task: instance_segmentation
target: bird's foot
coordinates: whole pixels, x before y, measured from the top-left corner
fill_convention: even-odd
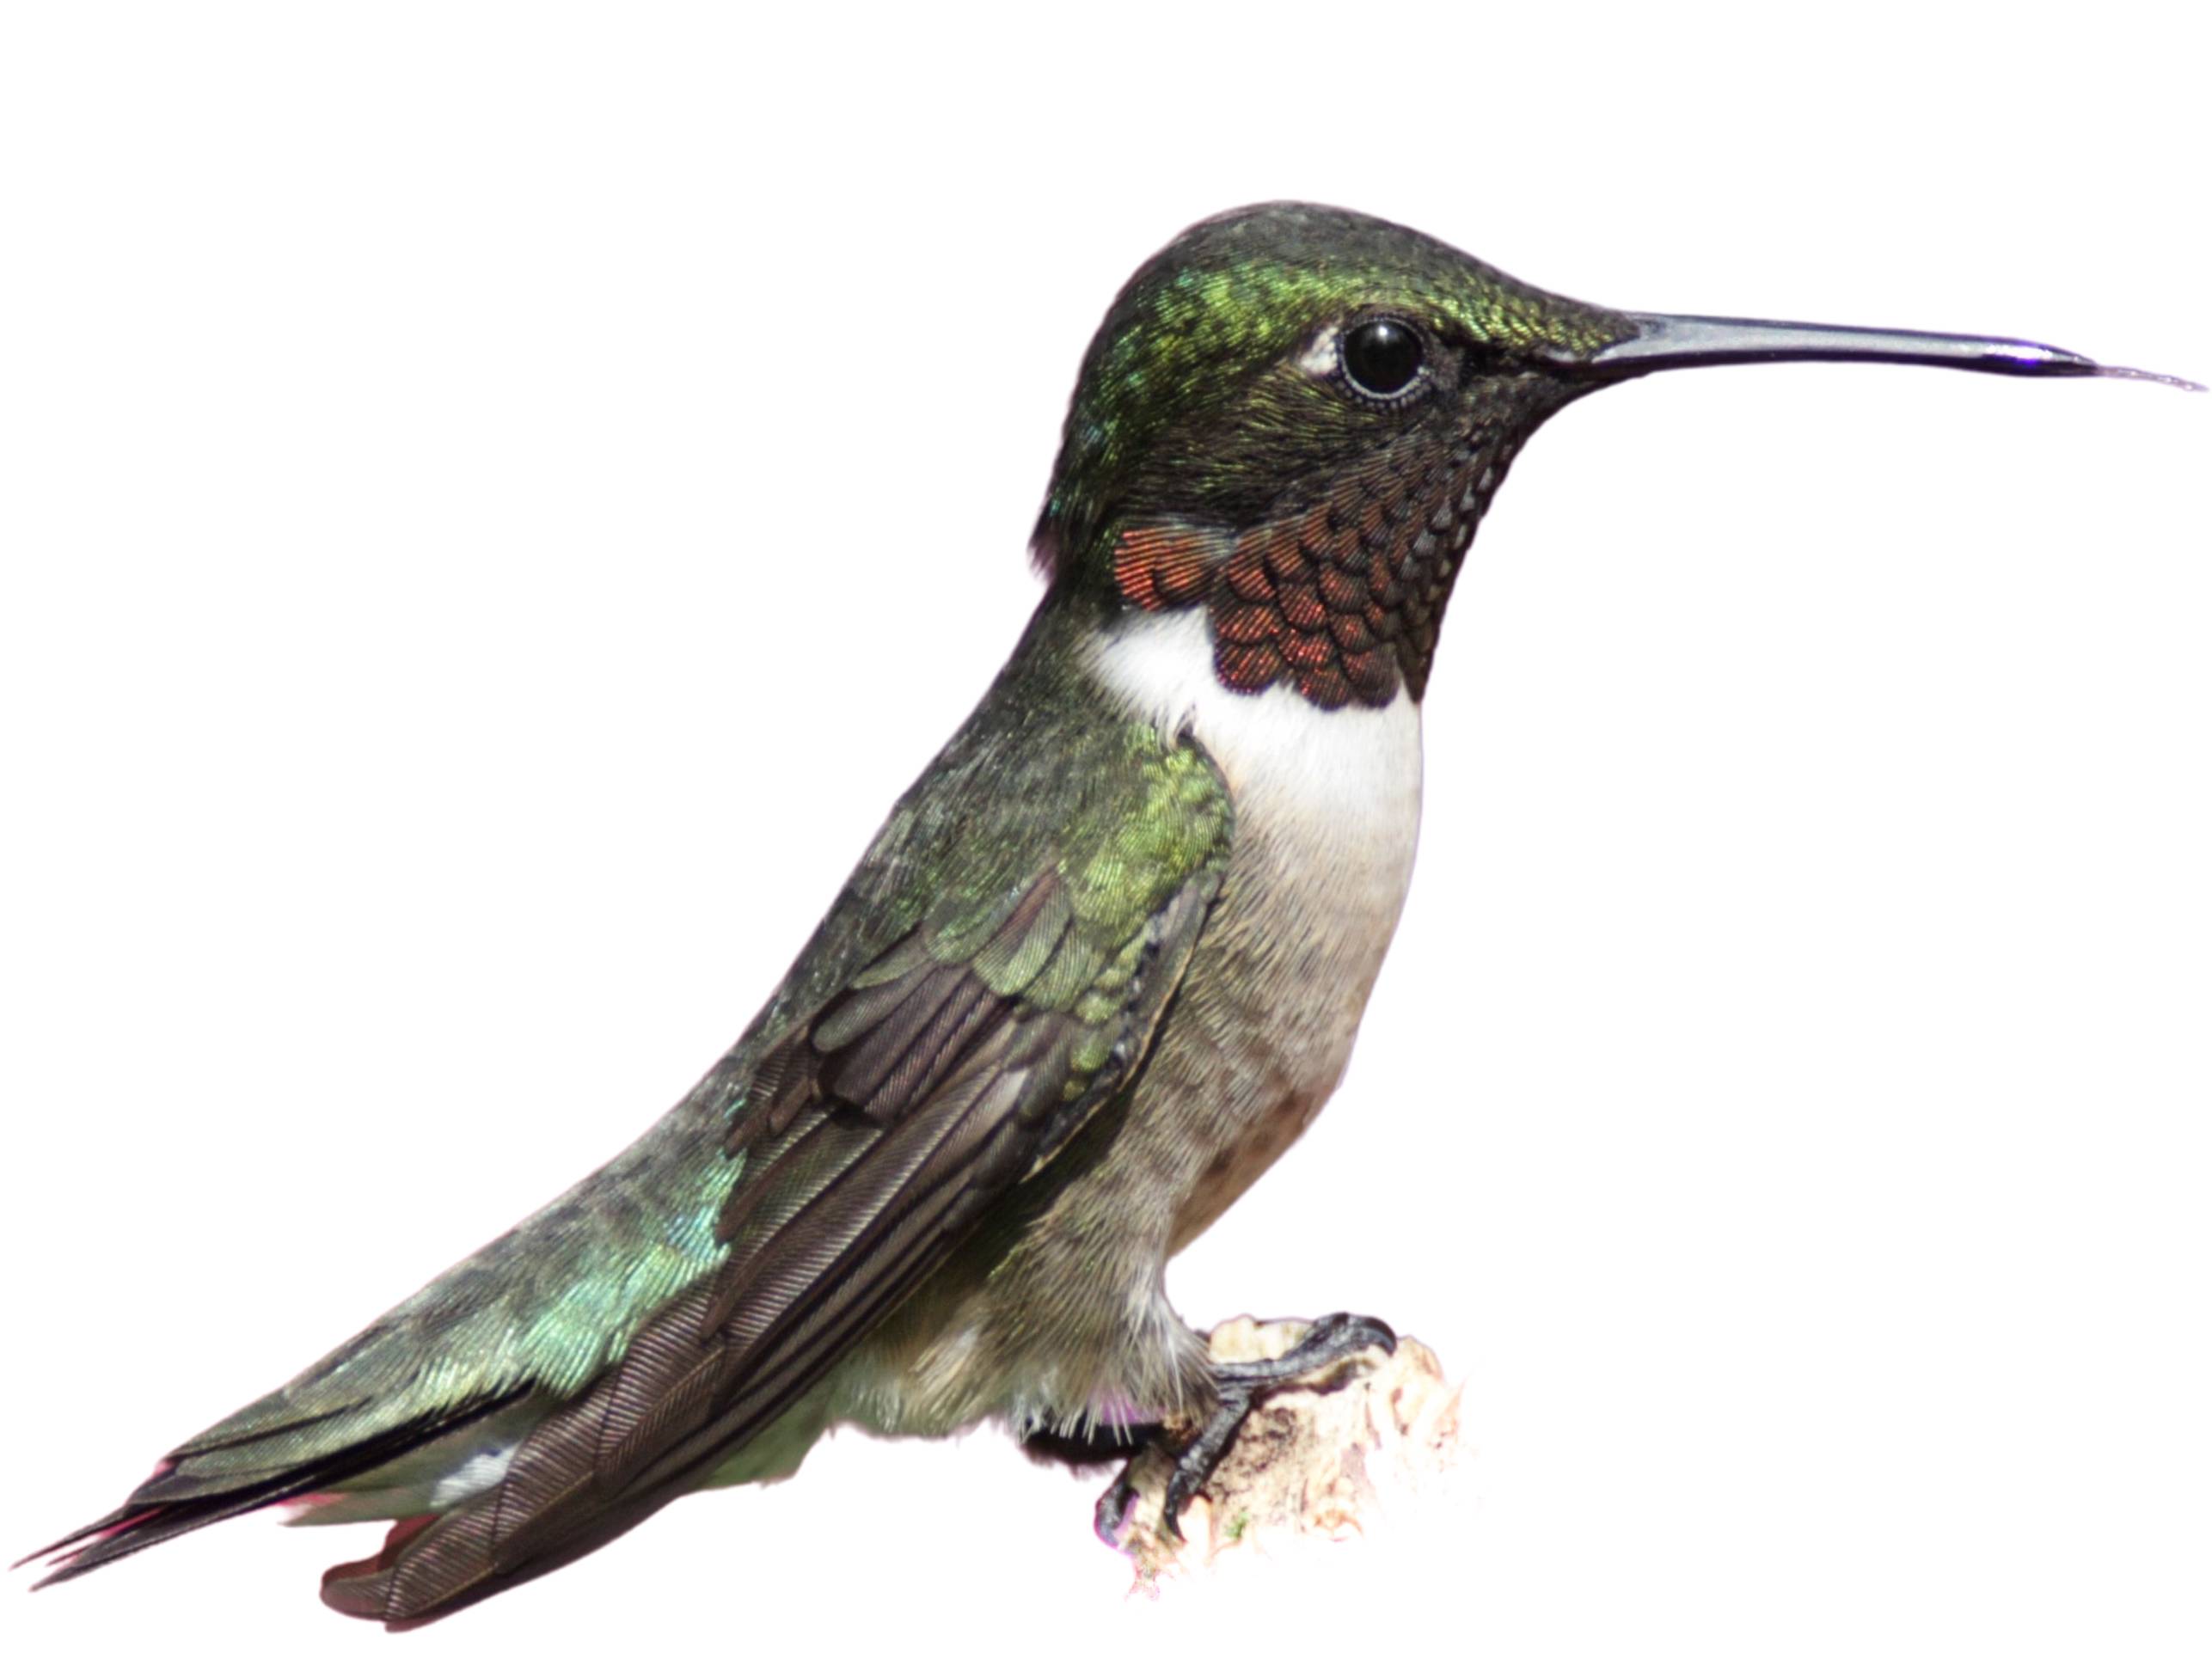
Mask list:
[[[1170,1538],[1180,1540],[1180,1515],[1225,1458],[1259,1399],[1268,1393],[1292,1385],[1310,1386],[1339,1362],[1376,1347],[1388,1354],[1395,1352],[1396,1335],[1386,1323],[1367,1316],[1337,1312],[1315,1321],[1289,1351],[1272,1360],[1216,1362],[1212,1371],[1218,1398],[1211,1413],[1179,1448],[1155,1440],[1171,1458],[1159,1529]],[[1116,1547],[1138,1497],[1132,1473],[1143,1453],[1132,1456],[1094,1509],[1094,1528],[1103,1541]]]

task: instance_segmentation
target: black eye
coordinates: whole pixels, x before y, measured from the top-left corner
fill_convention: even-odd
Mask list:
[[[1390,318],[1376,318],[1361,323],[1344,334],[1340,349],[1345,373],[1357,389],[1377,397],[1393,397],[1410,386],[1420,372],[1424,349],[1420,336],[1408,325]]]

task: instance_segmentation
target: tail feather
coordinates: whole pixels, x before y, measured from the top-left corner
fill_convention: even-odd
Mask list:
[[[52,1569],[33,1587],[37,1589],[78,1577],[132,1554],[219,1521],[317,1492],[367,1472],[511,1404],[521,1391],[472,1401],[365,1437],[317,1457],[212,1491],[192,1490],[205,1482],[175,1459],[166,1460],[117,1510],[28,1555],[15,1564],[57,1558]]]
[[[717,1465],[794,1405],[856,1339],[940,1262],[979,1194],[964,1178],[1003,1119],[992,1107],[1004,1080],[982,1070],[870,1145],[866,1157],[831,1155],[827,1169],[806,1169],[794,1208],[757,1241],[740,1230],[720,1277],[702,1280],[643,1325],[623,1356],[585,1391],[545,1414],[518,1442],[496,1484],[416,1527],[395,1527],[378,1556],[326,1576],[322,1598],[334,1610],[401,1628],[427,1623],[571,1562],[607,1544],[708,1478]]]
[[[746,1160],[696,1155],[725,1138],[731,1081],[724,1067],[616,1160],[397,1305],[295,1377],[178,1447],[119,1509],[25,1558],[51,1566],[41,1584],[64,1582],[198,1527],[255,1509],[294,1503],[293,1520],[334,1523],[444,1512],[495,1477],[504,1454],[539,1417],[590,1386],[651,1315],[709,1271],[722,1252],[712,1225]],[[394,1538],[398,1553],[419,1527]]]

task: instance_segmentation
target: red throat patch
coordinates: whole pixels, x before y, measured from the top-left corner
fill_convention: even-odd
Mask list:
[[[1207,604],[1219,680],[1235,690],[1255,693],[1284,683],[1319,707],[1387,706],[1405,685],[1417,699],[1425,689],[1442,615],[1459,564],[1503,466],[1503,459],[1454,445],[1398,466],[1384,466],[1350,476],[1327,496],[1278,518],[1236,533],[1176,523],[1137,526],[1121,530],[1113,552],[1113,579],[1124,602],[1152,613]]]

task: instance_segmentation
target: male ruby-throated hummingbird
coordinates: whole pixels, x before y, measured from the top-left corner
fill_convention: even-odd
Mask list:
[[[377,1552],[327,1575],[322,1596],[340,1612],[406,1625],[447,1613],[595,1550],[686,1491],[787,1473],[830,1424],[933,1436],[996,1417],[1026,1435],[1092,1437],[1159,1423],[1177,1458],[1168,1519],[1210,1472],[1260,1391],[1393,1338],[1377,1320],[1330,1315],[1280,1362],[1222,1365],[1166,1301],[1162,1270],[1301,1133],[1336,1086],[1407,891],[1421,799],[1421,704],[1452,583],[1510,459],[1546,418],[1591,390],[1664,369],[1742,362],[1868,359],[2043,376],[2142,376],[2025,341],[1619,312],[1541,292],[1415,232],[1348,211],[1278,203],[1196,225],[1136,273],[1088,350],[1032,548],[1049,586],[1011,660],[965,725],[900,801],[778,990],[731,1051],[635,1146],[276,1391],[184,1443],[114,1512],[50,1547],[65,1579],[229,1515],[286,1503],[305,1521],[391,1521]],[[1100,1505],[1106,1530],[1123,1519],[1120,1483]]]

